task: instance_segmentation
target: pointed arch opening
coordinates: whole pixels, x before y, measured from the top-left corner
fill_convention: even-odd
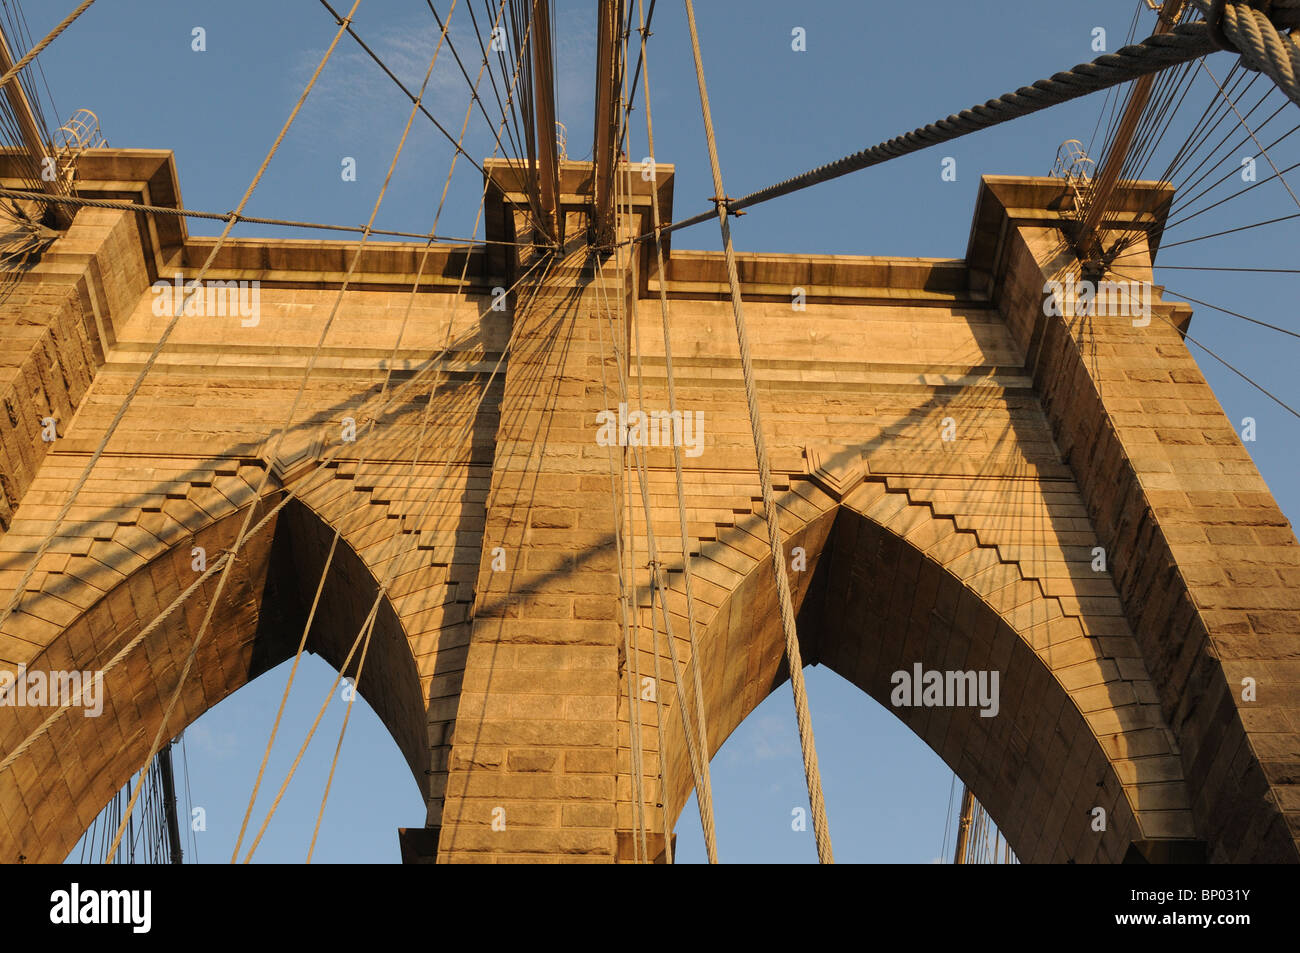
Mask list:
[[[1121,728],[1104,742],[1092,726],[1106,719],[1086,716],[1049,663],[1010,622],[920,543],[915,523],[903,534],[863,513],[851,495],[786,538],[787,551],[801,545],[808,555],[808,577],[793,580],[802,654],[807,665],[823,665],[863,691],[907,726],[973,791],[1023,862],[1121,862],[1134,842],[1160,834],[1160,817],[1152,817],[1145,832],[1133,792],[1142,793],[1142,731]],[[759,559],[703,631],[700,648],[711,754],[717,752],[732,733],[788,676],[771,566]],[[946,687],[953,673],[997,673],[996,707],[941,694],[938,704],[927,704],[922,694],[898,695],[900,681],[909,683],[918,674],[938,673]],[[669,782],[666,800],[669,819],[677,819],[694,787],[678,707],[667,715],[664,753]],[[1098,807],[1104,811],[1105,830],[1097,830]]]
[[[213,558],[231,547],[247,512],[247,505],[178,539],[96,600],[79,595],[90,606],[23,663],[28,671],[103,672],[99,715],[70,708],[43,728],[54,708],[17,706],[0,708],[0,734],[6,751],[18,752],[0,772],[0,803],[8,823],[0,827],[5,861],[58,862],[65,858],[102,809],[144,763],[217,583],[217,573],[104,673],[105,666],[196,579],[194,552]],[[242,547],[165,731],[171,738],[241,688],[295,656],[335,530],[306,505],[294,499]],[[429,759],[421,688],[410,646],[389,599],[381,598],[359,689],[400,750],[423,797],[427,792]],[[378,594],[378,583],[344,536],[340,537],[304,649],[355,680],[359,651],[344,663]],[[280,499],[278,491],[254,503],[257,520]],[[270,726],[269,718],[259,742],[263,747]],[[65,600],[78,597],[64,588]]]

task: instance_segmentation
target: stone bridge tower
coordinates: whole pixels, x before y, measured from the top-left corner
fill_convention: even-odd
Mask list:
[[[667,407],[655,257],[646,247],[597,262],[578,248],[547,262],[514,245],[436,246],[415,292],[419,245],[370,243],[312,370],[293,427],[272,451],[356,247],[346,242],[230,239],[208,278],[260,283],[260,313],[186,316],[134,400],[0,633],[0,664],[10,671],[106,671],[103,715],[0,705],[0,861],[59,861],[146,756],[216,582],[197,582],[192,553],[228,550],[249,508],[275,515],[243,546],[166,733],[171,734],[294,651],[329,560],[307,647],[352,674],[348,652],[373,605],[376,616],[360,691],[392,732],[428,802],[427,827],[402,834],[410,861],[631,860],[637,788],[631,775],[630,671],[664,670],[662,751],[651,705],[638,706],[653,854],[663,852],[662,802],[670,824],[689,796],[691,774],[663,635],[651,640],[644,513],[624,477],[625,449],[600,444],[596,414],[641,391],[647,407]],[[1297,861],[1300,825],[1300,546],[1180,337],[1189,309],[1156,298],[1152,315],[1059,316],[1044,307],[1045,283],[1069,273],[1060,227],[1066,189],[1059,179],[988,177],[982,183],[964,260],[742,254],[740,269],[787,553],[801,546],[807,566],[791,571],[804,661],[832,668],[895,712],[968,784],[1025,862]],[[1,305],[0,590],[12,594],[166,324],[151,285],[194,274],[215,240],[189,236],[178,217],[85,207]],[[679,408],[702,416],[700,453],[685,457],[688,552],[680,551],[671,450],[647,448],[651,521],[670,580],[678,655],[702,674],[711,753],[787,674],[721,254],[670,249],[665,279]],[[103,149],[81,157],[79,194],[179,208],[180,192],[170,152]],[[997,671],[1000,708],[891,706],[891,673],[923,669]],[[1148,281],[1169,197],[1155,184],[1136,184],[1117,203],[1119,222],[1147,235],[1130,273]],[[506,165],[489,163],[488,239],[517,240],[525,191]],[[651,187],[669,218],[673,169],[658,165],[652,183],[633,173],[619,234],[648,232]],[[640,650],[623,652],[618,539],[639,557]],[[584,230],[590,165],[562,163],[559,202],[573,235]],[[685,559],[694,573],[700,656],[691,658],[681,581]],[[610,316],[611,302],[640,305],[631,329],[642,365]],[[56,419],[57,440],[42,440],[44,418]]]

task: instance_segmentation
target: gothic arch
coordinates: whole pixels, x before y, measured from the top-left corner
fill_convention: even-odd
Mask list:
[[[107,801],[143,763],[218,578],[217,573],[103,677],[103,713],[93,718],[74,708],[61,716],[0,771],[0,856],[6,861],[60,862]],[[261,467],[249,466],[228,477],[223,490],[241,505],[213,506],[175,532],[161,529],[163,512],[180,517],[172,496],[157,510],[146,500],[137,514],[138,536],[117,530],[82,554],[68,553],[61,573],[47,575],[41,592],[29,592],[22,607],[5,625],[7,652],[32,671],[99,671],[195,579],[191,550],[201,546],[211,559],[231,545],[252,505],[255,522],[283,496],[278,487],[258,501],[251,498]],[[244,544],[167,728],[172,736],[247,683],[294,655],[334,530],[311,508],[295,499]],[[360,688],[404,754],[423,796],[428,784],[428,752],[421,687],[407,638],[386,596],[380,605]],[[376,579],[343,535],[306,646],[339,670],[378,590]],[[13,753],[53,711],[47,707],[0,707],[0,749]],[[79,603],[86,607],[60,626],[36,625]],[[7,536],[1,571],[20,564]],[[40,646],[14,636],[49,632]],[[230,480],[238,480],[244,490],[232,493]],[[355,675],[356,658],[343,671]]]
[[[1167,729],[1154,721],[1151,706],[1134,704],[1152,690],[1143,673],[1127,667],[1128,678],[1100,681],[1109,667],[1098,639],[1065,637],[1075,622],[992,546],[905,492],[891,491],[884,480],[870,480],[844,492],[838,501],[795,481],[804,498],[822,499],[823,507],[786,534],[786,549],[805,548],[809,571],[792,575],[804,663],[827,665],[899,717],[962,778],[988,810],[1022,860],[1029,862],[1120,862],[1136,841],[1192,839],[1186,789]],[[702,632],[701,647],[711,755],[759,703],[788,678],[771,565],[759,555]],[[919,664],[926,670],[996,670],[1001,674],[999,715],[983,718],[976,707],[894,707],[890,674]],[[673,705],[665,730],[669,818],[677,817],[694,786],[677,706]],[[1094,807],[1106,808],[1106,832],[1091,830]],[[1089,669],[1099,673],[1095,680],[1080,678]],[[783,508],[782,528],[794,522]]]

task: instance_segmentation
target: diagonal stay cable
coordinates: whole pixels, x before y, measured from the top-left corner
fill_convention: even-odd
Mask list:
[[[230,213],[227,223],[192,283],[187,284],[187,290],[126,395],[59,512],[50,530],[42,540],[32,562],[15,588],[14,595],[0,619],[0,627],[19,605],[23,593],[41,560],[58,534],[69,511],[126,414],[132,402],[178,324],[191,298],[201,286],[203,280],[229,235],[235,222],[252,195],[335,49],[344,31],[342,27],[334,37],[249,185],[235,210]],[[344,23],[348,23],[362,0],[355,0]]]
[[[378,611],[386,594],[386,590],[381,585],[356,637],[339,668],[314,721],[268,811],[243,861],[246,865],[250,862],[280,804],[281,800],[299,765],[333,697],[334,692],[348,667],[359,644],[363,642],[367,649]]]
[[[1171,204],[1169,213],[1170,217],[1180,215],[1193,205],[1229,179],[1240,173],[1240,166],[1233,166],[1199,192],[1189,196],[1185,195],[1178,198]],[[1289,130],[1266,145],[1265,149],[1271,149],[1300,130],[1300,122]],[[1210,172],[1227,161],[1231,154],[1229,153],[1207,171],[1206,175],[1198,179],[1196,184],[1200,183]],[[1168,224],[1166,230],[1170,229],[1173,224]],[[1239,145],[1245,145],[1244,138]]]
[[[1300,338],[1300,334],[1289,329],[1247,316],[1238,312],[1215,305],[1191,296],[1172,288],[1166,287],[1166,292],[1179,298],[1184,299],[1211,309],[1284,334],[1290,336]]]
[[[521,165],[528,168],[530,151],[528,146],[533,130],[531,115],[526,105],[531,96],[532,70],[520,71],[525,60],[528,41],[532,28],[531,19],[521,33],[512,34],[523,38],[516,46],[515,68],[506,101],[502,105],[496,85],[496,78],[490,66],[490,58],[471,1],[469,8],[474,33],[503,118],[514,130],[510,137],[515,146]],[[491,45],[496,52],[501,69],[503,81],[509,72],[504,42],[497,44],[497,38],[506,36],[505,24],[500,24],[498,19],[498,24],[493,25]],[[535,228],[540,215],[536,192],[527,188],[529,178],[525,175],[522,181],[528,194],[528,208],[524,210],[529,226]],[[518,32],[518,13],[515,3],[511,0],[511,21]],[[520,131],[520,112],[528,114],[527,130]],[[485,12],[490,15],[491,9],[488,0],[482,0]]]
[[[1258,78],[1258,73],[1233,97],[1225,95],[1210,98],[1193,128],[1163,172],[1157,178],[1160,182],[1173,183],[1181,168],[1187,164],[1228,115],[1228,106],[1244,97]],[[1138,222],[1156,211],[1156,205],[1162,201],[1160,191],[1154,191],[1145,199],[1128,227],[1122,228],[1118,237],[1111,242],[1108,254],[1111,259],[1146,234],[1146,228]],[[1164,228],[1165,234],[1178,223],[1167,221],[1174,216],[1178,207],[1201,196],[1187,200],[1180,185],[1175,185],[1174,197],[1170,201]],[[1236,76],[1240,65],[1235,63],[1225,78],[1225,86],[1235,90],[1245,78],[1245,71]],[[1197,172],[1232,134],[1231,127],[1217,146],[1184,178],[1184,182]],[[1271,86],[1248,112],[1247,117],[1263,103],[1274,90]],[[1184,96],[1195,86],[1194,78],[1187,85]],[[1125,179],[1139,179],[1142,175],[1124,175]],[[1208,175],[1214,170],[1213,165],[1204,175]],[[1197,63],[1204,64],[1203,57]]]
[[[1229,370],[1293,415],[1300,419],[1300,412],[1282,400],[1207,346],[1190,335],[1180,331],[1183,337],[1204,351]],[[1177,326],[1166,318],[1159,316],[1164,320],[1177,330]]]
[[[275,719],[272,726],[259,770],[252,789],[231,858],[232,863],[236,862],[261,785],[266,767],[276,739],[283,713],[293,686],[300,658],[305,646],[322,590],[331,565],[333,554],[342,535],[341,526],[336,526],[331,541],[329,553],[319,578],[316,595],[306,621]],[[426,241],[418,266],[407,308],[397,334],[392,352],[388,361],[379,395],[381,403],[390,385],[393,371],[410,314],[410,304],[418,289],[432,242]],[[441,35],[440,42],[446,40],[451,16],[456,9],[454,0],[445,25],[439,20]],[[453,174],[458,154],[453,154],[443,193],[444,199]],[[429,233],[435,233],[442,208],[441,203]],[[371,418],[364,436],[368,436],[375,424],[375,418]],[[358,470],[365,463],[364,453],[358,464]],[[467,109],[466,127],[470,113]]]
[[[1244,272],[1286,274],[1300,274],[1300,269],[1267,268],[1261,267],[1206,266],[1182,266],[1159,263],[1155,267],[1165,270],[1213,271],[1228,272]]]
[[[228,557],[224,556],[218,560],[175,600],[161,612],[101,669],[105,674],[116,666],[175,611],[212,575],[221,569]],[[11,764],[68,709],[80,704],[80,692],[78,698],[55,709],[40,726],[32,732],[0,762],[0,772]],[[288,488],[282,500],[267,513],[246,536],[255,535],[305,487],[299,486]],[[418,369],[415,375],[396,389],[393,399],[377,413],[380,418],[401,399],[401,395],[417,383],[425,369]],[[329,452],[321,462],[322,473],[342,448],[342,444]],[[430,359],[429,366],[436,367],[448,351],[445,347],[444,351]],[[530,275],[534,269],[530,268],[511,285],[511,290]],[[464,287],[468,265],[468,256],[461,274],[459,286]],[[476,220],[474,232],[476,237],[479,221]],[[320,488],[307,486],[307,490]],[[483,207],[480,201],[480,218]],[[489,187],[485,181],[484,192]]]
[[[359,692],[359,686],[374,629],[375,617],[372,615],[365,637],[339,735],[326,783],[307,856],[306,863],[311,864],[331,787],[333,782],[354,703]]]
[[[1177,196],[1170,210],[1175,213],[1182,207],[1195,200],[1237,172],[1237,168],[1231,168],[1204,190],[1191,197],[1186,196],[1189,191],[1197,187],[1226,162],[1244,145],[1249,137],[1243,137],[1224,151],[1223,144],[1233,137],[1235,127],[1230,127],[1223,137],[1211,148],[1207,150],[1198,164],[1183,174],[1181,167],[1173,170],[1183,177],[1176,182],[1171,174],[1165,177],[1176,185]],[[1285,99],[1276,110],[1259,123],[1256,129],[1259,133],[1290,105]],[[1247,119],[1275,92],[1270,88],[1243,116]],[[1215,124],[1216,128],[1228,115],[1227,110],[1218,110],[1221,114]],[[1239,102],[1244,96],[1244,91],[1237,98]],[[1208,139],[1208,135],[1198,146]],[[1218,156],[1218,161],[1210,162]]]
[[[274,436],[274,440],[266,452],[267,464],[256,493],[257,499],[262,497],[273,473],[272,461],[276,459],[285,435],[291,429],[321,351],[336,318],[348,286],[361,260],[369,235],[368,230],[361,237],[330,313],[323,326],[287,415],[285,425]],[[146,763],[152,760],[159,747],[172,712],[179,698],[203,638],[206,633],[234,563],[233,557],[223,569],[198,629],[170,700],[164,712]],[[367,229],[372,226],[378,214],[407,141],[417,111],[414,107],[409,115],[367,224]],[[231,551],[237,552],[245,541],[257,507],[250,507]],[[422,99],[442,46],[441,37],[433,55],[420,92]],[[139,793],[138,785],[128,804],[126,814],[130,817]],[[117,838],[122,836],[122,827],[119,827]]]
[[[484,168],[458,144],[455,138],[423,104],[421,100],[396,76],[388,66],[360,37],[351,27],[349,17],[346,24],[346,31],[406,96],[417,110],[430,120],[447,141],[451,143],[457,152],[464,157],[484,176],[489,175]],[[345,22],[327,0],[318,0],[340,24]]]
[[[291,671],[282,696],[280,707],[270,733],[260,769],[253,788],[231,859],[232,863],[236,861],[258,793],[264,773],[278,730],[282,714],[292,687],[299,659],[304,648],[321,589],[328,574],[333,553],[342,534],[341,527],[336,525],[330,547],[330,555],[327,559],[320,578],[316,597],[304,628]],[[429,252],[432,244],[431,240],[426,242],[419,264],[411,292],[386,370],[384,379],[378,399],[381,403],[391,383],[392,373],[411,312],[411,307],[426,265]],[[438,221],[440,217],[458,156],[453,154],[442,196],[431,230],[431,234],[436,233]],[[373,430],[377,417],[372,417],[365,433],[366,436]],[[463,139],[469,120],[468,108],[461,135]],[[476,219],[474,232],[477,233],[479,221]],[[443,25],[442,29],[444,37],[448,28]],[[487,184],[485,180],[484,199],[486,198]],[[363,455],[358,468],[365,462]],[[465,276],[463,271],[461,278],[462,285]],[[323,816],[324,804],[322,804],[321,815]],[[430,393],[437,389],[435,384]],[[340,736],[340,748],[343,740]],[[320,823],[318,817],[317,832]],[[316,840],[313,836],[313,848]],[[480,219],[482,203],[480,202]],[[309,863],[311,854],[309,850]]]
[[[249,803],[242,821],[231,860],[232,864],[236,861],[265,772],[296,675],[316,614],[333,561],[341,533],[335,531],[317,585],[314,597],[307,615],[282,696],[250,797]]]
[[[514,140],[513,133],[505,121],[505,108],[497,94],[497,103],[502,112],[503,121],[499,131],[494,129],[478,90],[479,84],[471,80],[457,49],[449,35],[448,47],[465,82],[470,87],[471,107],[477,105],[485,123],[493,134],[498,151],[510,162],[512,170],[516,170],[516,163],[519,159],[518,152],[518,145]],[[426,0],[429,9],[439,27],[443,28],[443,22],[431,0]],[[505,132],[514,149],[513,153],[506,148],[500,137],[501,130]],[[500,0],[497,16],[497,23],[504,11],[505,0]],[[465,4],[468,11],[473,15],[473,4],[471,0]],[[480,68],[480,80],[487,63],[486,57]],[[452,8],[447,15],[449,20],[455,4],[454,0]],[[489,73],[495,91],[495,78]],[[458,144],[463,145],[463,134]]]
[[[279,806],[283,796],[294,776],[332,699],[333,694],[348,667],[358,645],[363,643],[367,646],[380,607],[393,581],[397,557],[401,555],[394,552],[400,534],[390,537],[389,556],[376,564],[385,566],[384,578],[380,579],[374,601],[353,642],[349,652],[341,665],[321,707],[271,805],[243,861],[246,865],[250,862]],[[466,430],[472,427],[474,418],[491,389],[492,383],[510,351],[513,340],[513,336],[507,342],[479,396],[478,400],[466,423]],[[423,427],[428,417],[429,401],[422,417],[421,437],[416,441],[417,451],[423,442]],[[433,501],[432,493],[426,501],[422,512],[426,512]],[[549,269],[549,262],[540,280],[544,282]],[[353,686],[358,688],[360,671]],[[412,470],[415,462],[413,457]]]
[[[296,759],[281,787],[254,841],[244,862],[248,862],[251,858],[274,813],[285,790],[290,782],[299,762],[317,727],[332,694],[352,658],[352,651],[355,651],[356,645],[364,639],[367,646],[369,638],[368,628],[374,624],[374,615],[368,615],[366,620],[353,643],[352,649],[339,667],[339,671],[327,695],[326,702],[302,746]],[[378,607],[392,582],[392,567],[396,558],[401,554],[395,554],[390,553],[387,557],[378,561],[373,568],[376,573],[380,567],[385,567],[385,577],[381,582],[376,598],[375,606],[371,612],[376,612]],[[491,385],[507,356],[510,346],[508,341],[480,394],[474,409],[469,415],[469,422],[466,427],[470,426],[482,403],[491,389]],[[388,411],[400,401],[396,395],[402,391],[400,386],[395,393],[394,399],[390,401],[386,408],[380,410],[372,419],[366,432],[367,436],[373,429],[376,420],[385,415]],[[413,474],[418,457],[418,452],[423,442],[424,422],[428,415],[432,402],[428,402],[422,417],[422,424],[420,436],[417,440],[415,449],[417,457],[413,457],[411,469]],[[533,266],[522,273],[506,292],[509,293],[522,282],[532,275],[533,271],[544,261],[540,258]],[[440,376],[434,382],[430,390],[430,394],[436,393]],[[255,788],[250,800],[249,810],[251,811],[257,793]],[[278,504],[269,516],[289,501],[287,499]],[[312,490],[321,488],[317,486],[301,494],[304,498]],[[336,454],[344,446],[340,444],[332,453]],[[432,496],[424,506],[425,511],[432,502]],[[335,543],[341,534],[336,528],[335,537]],[[330,457],[322,462],[322,469],[329,462]],[[461,280],[462,286],[465,280],[465,274],[462,270]],[[479,315],[480,320],[485,317],[487,312]],[[359,674],[354,686],[359,685]],[[270,740],[274,741],[274,731]],[[444,353],[450,349],[445,347]],[[295,491],[291,489],[291,494]],[[266,523],[266,518],[262,521]]]
[[[1173,322],[1162,315],[1155,315],[1168,324],[1185,339],[1190,341],[1230,371],[1294,416],[1300,419],[1300,412],[1285,402],[1245,373],[1226,360],[1213,350],[1181,329]],[[1135,276],[1126,276],[1119,272],[1114,272],[1122,277],[1133,279]]]
[[[1170,243],[1162,243],[1160,247],[1163,252],[1171,248],[1222,236],[1295,219],[1300,219],[1300,212],[1274,218],[1203,235]],[[1130,256],[1120,255],[1116,257],[1117,261]],[[1135,252],[1135,254],[1145,254],[1142,252]]]
[[[1243,188],[1229,194],[1202,208],[1181,217],[1172,222],[1167,223],[1164,228],[1165,233],[1191,220],[1249,192],[1258,187],[1268,182],[1300,167],[1300,160],[1275,174],[1254,182]],[[1294,128],[1300,131],[1300,124]]]
[[[469,2],[468,9],[473,27],[473,31],[482,59],[482,63],[488,70],[489,80],[506,128],[504,130],[514,146],[516,156],[523,162],[524,148],[521,142],[522,138],[519,128],[518,115],[512,94],[507,97],[507,103],[502,103],[495,75],[490,66],[490,59],[474,9],[474,2]],[[502,67],[504,80],[506,62],[503,55],[497,57]],[[491,14],[490,6],[486,0],[482,0],[486,13]],[[496,26],[491,34],[496,35]],[[431,6],[433,0],[426,0]],[[504,24],[499,28],[504,30]],[[512,89],[515,84],[511,82]]]
[[[471,80],[452,38],[448,37],[449,48],[464,79],[471,89],[472,102],[478,105],[480,112],[489,128],[493,128],[481,98],[478,92],[478,84]],[[501,130],[506,134],[514,150],[513,155],[515,159],[519,159],[519,146],[508,123],[503,121]],[[494,76],[488,71],[489,79],[494,92],[498,107],[505,119],[505,107],[501,100]],[[425,1],[438,26],[442,28],[443,22],[431,0]],[[494,132],[496,143],[501,153],[508,158],[512,155],[502,142],[499,132]],[[465,4],[469,14],[474,18],[473,1]],[[504,9],[505,0],[498,7],[497,21],[499,21]],[[481,68],[485,68],[488,62],[485,55]],[[477,21],[475,20],[475,33],[477,37]],[[480,47],[482,42],[478,36]]]
[[[128,641],[99,671],[105,675],[114,670],[175,612],[183,606],[209,578],[221,570],[230,557],[230,553],[223,553],[165,608]],[[253,525],[245,537],[251,538],[261,531],[290,503],[299,498],[304,498],[321,489],[332,479],[329,469],[346,445],[340,442],[322,457],[314,476],[285,489],[282,498]],[[0,760],[0,773],[12,764],[63,715],[73,709],[82,707],[85,687],[51,711],[49,716],[20,743]],[[410,378],[397,386],[388,402],[375,412],[376,419],[384,416],[406,400],[406,394],[414,390],[424,379],[425,372],[431,369],[438,370],[450,351],[449,347],[434,356]],[[507,295],[529,277],[542,261],[540,260],[522,274],[507,290]]]
[[[323,795],[307,857],[307,863],[311,863],[342,747],[354,701],[360,689],[361,676],[370,643],[371,633],[367,631],[353,686],[353,691],[349,700]],[[390,372],[385,378],[384,389],[386,390],[401,339],[410,317],[419,285],[432,243],[428,242],[425,247],[413,286],[406,305],[390,365]],[[430,411],[440,380],[436,379],[430,391],[430,399],[422,416],[421,430],[413,449],[412,462],[407,481],[408,489],[415,476],[415,471],[423,444],[425,429]],[[471,102],[467,105],[458,142],[463,143],[468,131],[474,104],[478,99],[478,91],[488,64],[486,57],[480,66],[477,76],[471,83]],[[444,209],[459,155],[453,154],[434,217],[431,232],[435,232]],[[399,555],[379,563],[385,570],[381,588],[386,592],[394,581]],[[483,218],[483,212],[491,182],[485,179],[473,230],[475,236]],[[481,393],[475,412],[469,418],[470,426],[489,390],[497,370],[505,359],[504,351],[491,378]],[[506,128],[507,120],[504,110],[496,131],[494,155],[504,150],[499,134]],[[511,102],[523,64],[517,60],[507,96],[507,103]],[[457,294],[461,293],[467,280],[469,259],[467,255],[459,279]],[[421,522],[435,498],[431,493],[416,521]],[[497,23],[504,12],[506,0],[500,0],[497,15]],[[450,340],[453,321],[449,319],[444,343]],[[541,259],[524,272],[530,275]],[[356,466],[359,471],[364,463],[364,454]],[[341,534],[341,526],[335,529],[335,541]],[[467,8],[473,11],[472,3],[467,3]],[[367,433],[375,426],[373,419]],[[449,23],[451,13],[447,15]]]
[[[1219,93],[1228,103],[1243,129],[1249,134],[1250,138],[1265,157],[1273,171],[1296,205],[1300,209],[1300,200],[1285,179],[1282,173],[1273,161],[1266,147],[1261,144],[1254,130],[1250,128],[1235,105],[1227,96],[1214,73],[1202,61],[1201,66],[1214,83]]]
[[[259,771],[253,787],[232,856],[232,863],[236,861],[258,793],[264,773],[278,730],[282,715],[292,687],[300,657],[305,647],[307,638],[324,583],[328,574],[334,551],[342,534],[341,527],[336,526],[330,546],[330,550],[319,580],[316,596],[306,621],[291,671],[284,690],[277,715],[272,727]],[[391,383],[392,374],[409,319],[412,305],[427,263],[428,255],[433,241],[431,237],[425,244],[403,317],[386,369],[378,400],[382,403]],[[435,235],[459,154],[455,153],[452,157],[439,205],[430,230],[430,235]],[[436,15],[441,32],[441,40],[447,40],[449,49],[453,49],[448,34],[451,16],[456,8],[454,0],[445,25]],[[465,138],[473,103],[467,109],[461,133],[460,142]],[[366,435],[374,428],[376,419],[372,418],[367,428]],[[477,83],[471,83],[472,95],[477,98]],[[505,0],[501,0],[500,10],[504,8]],[[358,468],[364,463],[364,454]],[[474,226],[477,233],[478,220]],[[479,80],[483,76],[480,69]],[[325,807],[322,803],[321,815]],[[318,818],[317,833],[320,828]],[[499,136],[497,142],[500,149]]]
[[[1196,166],[1185,172],[1186,167],[1212,136],[1227,116],[1227,111],[1220,100],[1212,98],[1206,105],[1201,118],[1188,135],[1182,147],[1159,178],[1163,181],[1174,182],[1180,195],[1184,190],[1184,185],[1211,159],[1217,154],[1222,145],[1232,137],[1233,131],[1231,126],[1213,147],[1205,151],[1204,156]],[[1233,83],[1234,101],[1241,102],[1259,78],[1257,73],[1241,90],[1235,90],[1244,78],[1244,74]],[[1270,96],[1274,91],[1270,86],[1247,112],[1247,117],[1253,114]],[[1229,75],[1237,70],[1235,64]]]

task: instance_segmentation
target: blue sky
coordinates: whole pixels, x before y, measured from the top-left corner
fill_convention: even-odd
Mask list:
[[[1145,37],[1154,18],[1139,0],[909,4],[700,0],[697,12],[727,191],[738,196],[1094,57],[1094,29],[1106,29],[1108,50],[1121,46],[1138,7]],[[81,106],[97,111],[110,146],[174,149],[186,205],[220,213],[233,208],[335,31],[334,22],[316,0],[117,0],[94,5],[40,60],[62,116]],[[1091,138],[1104,100],[1096,95],[755,208],[734,226],[738,250],[962,257],[980,174],[1047,174],[1062,140]],[[833,673],[810,668],[808,679],[837,860],[929,863],[941,853],[952,773],[894,717]],[[345,38],[248,207],[251,215],[348,224],[366,221],[410,106],[356,45]],[[790,831],[790,810],[806,801],[788,685],[756,710],[713,760],[720,854],[724,860],[813,861],[812,834]],[[396,862],[396,827],[422,825],[425,810],[404,761],[378,720],[362,704],[353,715],[316,860]],[[193,803],[206,808],[208,831],[195,835],[198,860],[227,860],[288,668],[281,667],[202,717],[186,734]],[[676,164],[676,217],[705,209],[712,190],[682,4],[659,2],[650,54],[659,161]],[[1293,267],[1299,220],[1170,248],[1174,241],[1297,211],[1286,191],[1273,181],[1168,233],[1162,265]],[[1257,440],[1246,445],[1288,516],[1300,513],[1295,474],[1300,422],[1193,347],[1230,419],[1256,418]],[[1294,370],[1299,341],[1198,306],[1191,334],[1294,406],[1300,405]],[[558,117],[567,127],[570,158],[585,158],[591,142],[594,3],[557,0]],[[1295,330],[1295,275],[1157,271],[1171,298],[1187,295]],[[435,25],[423,0],[363,0],[353,25],[410,87],[418,86],[431,54]],[[376,225],[415,232],[428,230],[452,149],[419,119]],[[343,706],[335,703],[259,854],[261,860],[303,860]],[[277,784],[334,674],[314,657],[305,663],[269,776]],[[446,126],[458,131],[467,103],[465,83],[448,56],[435,72],[427,103]],[[476,171],[461,162],[439,233],[468,235],[482,185]],[[1202,74],[1149,171],[1161,170],[1214,90]],[[680,861],[704,858],[697,820],[690,805],[678,825]],[[73,3],[27,3],[32,32],[42,36]],[[473,74],[475,45],[462,0],[450,28]],[[718,248],[717,229],[704,225],[674,237],[676,248]],[[475,157],[490,155],[492,139],[477,116],[466,149]],[[644,156],[644,118],[636,112],[629,155]],[[1297,160],[1297,134],[1273,152],[1280,168]],[[1299,118],[1290,105],[1269,127],[1278,136]],[[343,182],[338,171],[345,156],[357,160],[357,182]],[[1234,58],[1219,53],[1207,65],[1222,81]],[[241,225],[235,235],[288,235],[282,230]],[[941,181],[940,161],[957,159],[957,181]],[[793,28],[806,30],[807,51],[791,50]],[[206,52],[190,49],[195,27],[206,31]],[[214,234],[213,223],[195,221],[193,234]]]

